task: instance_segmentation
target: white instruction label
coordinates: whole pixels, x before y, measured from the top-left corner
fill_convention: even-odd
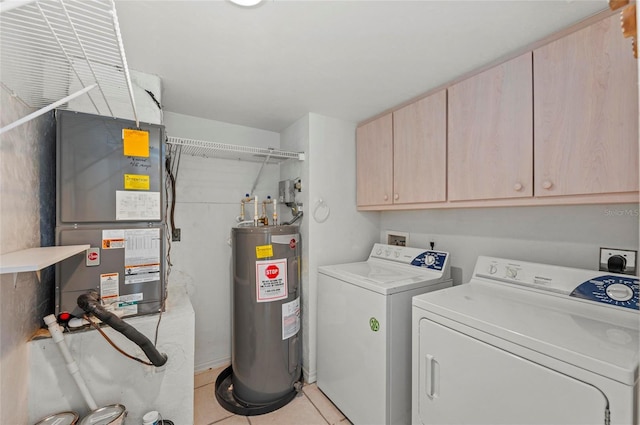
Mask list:
[[[296,299],[288,303],[284,303],[282,306],[282,339],[285,340],[297,334],[300,328],[300,298],[296,298]]]
[[[161,250],[160,229],[155,228],[149,229],[128,229],[124,231],[126,243],[125,248],[125,284],[130,284],[156,281],[160,280],[160,254]]]
[[[288,297],[287,286],[287,258],[283,259],[256,261],[256,294],[257,302],[269,302],[284,299]]]
[[[161,215],[160,196],[160,192],[121,191],[116,191],[116,220],[159,220]]]

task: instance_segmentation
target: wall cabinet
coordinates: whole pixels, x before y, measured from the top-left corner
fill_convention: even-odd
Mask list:
[[[357,128],[356,138],[357,178],[357,205],[360,206],[392,204],[393,176],[393,139],[392,114],[390,113]]]
[[[638,140],[637,63],[630,52],[629,41],[621,37],[619,18],[617,14],[546,45],[534,51],[535,125],[535,195],[540,197],[570,195],[597,194],[638,191]]]
[[[357,135],[358,189],[358,208],[365,210],[606,203],[637,203],[639,194],[638,129],[638,65],[630,51],[630,41],[621,36],[618,15],[614,15],[586,24],[580,24],[580,28],[507,61],[452,84],[442,90],[359,127]]]
[[[446,92],[443,90],[357,128],[357,192],[358,206],[426,203],[446,200]]]
[[[532,56],[530,52],[449,87],[448,124],[448,188],[450,201],[514,198],[532,196],[533,139],[532,92]]]
[[[443,90],[393,112],[394,155],[393,159],[394,169],[394,203],[421,203],[446,201],[446,92]]]

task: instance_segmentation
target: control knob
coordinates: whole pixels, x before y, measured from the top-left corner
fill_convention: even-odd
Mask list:
[[[513,279],[517,277],[517,273],[518,273],[517,269],[512,268],[510,267],[506,267],[506,277],[509,278]]]
[[[622,302],[630,300],[633,296],[633,290],[624,284],[617,283],[610,285],[606,288],[606,294],[612,299],[616,301],[620,301]]]
[[[427,255],[425,259],[425,264],[427,265],[431,265],[435,264],[435,257],[432,255]]]
[[[489,273],[493,275],[494,274],[497,272],[497,266],[495,264],[491,264],[489,267]]]

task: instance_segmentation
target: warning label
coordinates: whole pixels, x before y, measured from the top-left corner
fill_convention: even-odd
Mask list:
[[[256,292],[257,302],[269,302],[284,299],[288,297],[287,286],[287,258],[283,259],[256,261]]]
[[[109,273],[105,274],[100,274],[100,296],[102,300],[103,304],[107,304],[117,300],[119,296],[119,273]]]
[[[282,306],[282,339],[285,340],[297,334],[300,328],[300,298],[296,298],[296,299],[288,303],[284,303]]]

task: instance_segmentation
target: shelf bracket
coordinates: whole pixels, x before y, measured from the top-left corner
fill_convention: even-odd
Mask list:
[[[250,197],[252,197],[255,189],[256,187],[265,165],[269,160],[271,156],[271,151],[274,150],[270,148],[270,153],[266,155],[264,161],[263,161],[255,180],[250,193]]]

